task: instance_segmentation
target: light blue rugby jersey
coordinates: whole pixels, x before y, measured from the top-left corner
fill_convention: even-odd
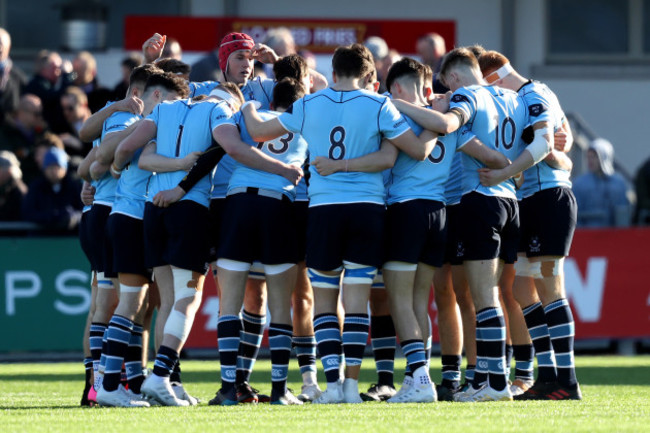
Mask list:
[[[307,142],[298,134],[291,132],[270,141],[259,143],[254,141],[248,133],[242,113],[238,112],[234,118],[240,128],[242,141],[257,148],[265,154],[272,158],[285,163],[301,167],[307,157]],[[259,170],[253,169],[239,162],[235,161],[233,172],[229,184],[228,190],[239,187],[255,187],[280,192],[287,196],[293,201],[296,196],[296,187],[282,176]],[[259,115],[265,121],[278,117],[281,113],[274,111],[260,111]]]
[[[208,96],[210,92],[220,84],[220,83],[216,81],[211,81],[195,82],[191,81],[193,82],[189,82],[189,98],[193,98],[197,96],[204,95]]]
[[[445,188],[445,199],[447,206],[454,205],[460,203],[463,192],[463,169],[462,156],[461,152],[455,152],[451,165],[449,176]]]
[[[146,120],[155,122],[157,126],[157,153],[170,158],[182,158],[195,151],[205,151],[212,143],[212,130],[222,124],[230,124],[234,126],[231,110],[225,102],[205,101],[193,102],[189,99],[169,102],[164,102],[158,105]],[[183,170],[174,172],[158,173],[152,176],[146,200],[151,201],[157,192],[176,187],[186,174]],[[206,174],[181,200],[191,200],[207,207],[209,203],[210,187],[210,176]]]
[[[132,113],[119,111],[114,113],[105,120],[102,129],[101,137],[93,142],[93,147],[98,147],[107,135],[121,131],[125,129],[141,117]],[[112,177],[109,171],[102,178],[94,182],[96,190],[93,204],[100,204],[109,206],[113,206],[116,198],[116,193],[118,180]]]
[[[304,176],[300,179],[300,180],[298,184],[295,189],[296,194],[295,201],[307,201],[309,200],[308,195],[308,189],[307,182]],[[305,169],[304,165],[303,167],[303,171]]]
[[[249,80],[246,85],[240,89],[242,92],[246,101],[253,100],[260,102],[261,106],[260,109],[269,110],[273,92],[275,81],[270,79],[263,79],[256,76],[253,80]],[[212,174],[211,180],[212,184],[211,199],[225,198],[227,191],[229,181],[235,162],[227,153],[219,162]],[[221,83],[210,80],[205,82],[190,82],[190,96],[207,95],[216,87]]]
[[[271,79],[258,77],[254,77],[253,79],[247,81],[246,85],[240,88],[246,101],[253,100],[257,101],[261,103],[261,109],[269,110],[272,99],[275,81]],[[214,81],[207,81],[203,82],[190,82],[190,98],[202,95],[207,95],[221,83]]]
[[[117,184],[115,201],[113,206],[112,213],[120,213],[136,219],[142,219],[144,214],[144,209],[146,189],[151,172],[143,170],[138,167],[138,161],[143,149],[138,149],[134,154],[131,160],[124,169]],[[122,113],[125,115],[131,115],[127,125],[124,125],[123,129],[142,118],[141,116],[130,113]]]
[[[285,112],[277,118],[286,130],[302,135],[308,144],[310,161],[319,156],[336,159],[350,159],[360,157],[379,150],[382,138],[392,139],[404,133],[411,128],[387,97],[363,90],[337,91],[331,88],[327,88],[298,100]],[[369,203],[384,204],[384,185],[382,173],[343,172],[322,176],[311,166],[309,192],[310,206],[351,203]]]
[[[236,162],[233,158],[226,154],[221,159],[213,171],[211,176],[212,188],[210,199],[216,199],[225,198],[227,191],[229,182]]]
[[[502,153],[512,161],[523,151],[525,145],[521,138],[522,131],[528,123],[528,113],[523,101],[514,91],[491,86],[474,85],[457,89],[453,94],[450,101],[450,109],[455,108],[462,110],[468,117],[467,127],[481,141],[487,146]],[[481,185],[477,169],[485,167],[481,162],[463,153],[463,194],[475,191],[488,196],[495,196],[516,199],[514,180],[510,179],[490,188]]]
[[[430,155],[423,161],[418,161],[410,157],[405,153],[400,151],[394,166],[393,166],[387,187],[387,205],[417,199],[437,200],[445,204],[445,186],[456,150],[469,140],[474,134],[462,134],[464,127],[455,132],[439,137],[435,147]],[[408,116],[404,117],[417,136],[424,130]],[[464,141],[461,143],[459,139],[462,135]]]
[[[518,93],[523,99],[527,107],[529,116],[529,126],[541,121],[547,121],[555,133],[559,130],[565,120],[565,115],[556,96],[545,84],[535,81],[529,81],[520,88]],[[524,171],[524,183],[517,193],[519,199],[528,197],[539,191],[556,187],[564,187],[571,188],[570,173],[569,171],[554,168],[543,161]]]

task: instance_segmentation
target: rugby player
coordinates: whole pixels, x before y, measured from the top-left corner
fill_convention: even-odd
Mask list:
[[[514,399],[550,399],[554,400],[581,399],[581,394],[575,373],[573,344],[574,336],[574,321],[567,299],[564,285],[563,262],[569,251],[575,228],[577,208],[569,178],[571,166],[570,160],[565,154],[570,148],[572,141],[571,131],[563,111],[555,94],[545,84],[523,78],[512,66],[506,56],[494,51],[488,51],[480,57],[479,62],[485,79],[491,84],[517,91],[525,101],[530,117],[530,124],[536,141],[542,133],[553,151],[537,156],[533,147],[535,141],[513,162],[512,167],[494,171],[485,170],[481,174],[481,181],[488,185],[516,174],[525,169],[520,202],[522,229],[519,258],[517,262],[514,295],[522,308],[538,361],[538,379],[532,387]],[[532,373],[532,356],[529,365]]]
[[[149,406],[140,393],[141,384],[144,379],[142,372],[142,316],[147,309],[143,309],[150,281],[150,273],[144,265],[144,252],[142,219],[144,214],[146,187],[151,173],[138,168],[137,164],[140,152],[137,152],[124,170],[120,173],[116,193],[116,199],[108,223],[108,230],[114,255],[115,268],[118,273],[120,282],[120,300],[108,327],[107,334],[108,342],[105,355],[107,359],[103,385],[98,392],[97,400],[101,405],[126,407]],[[158,103],[187,96],[188,90],[186,82],[181,78],[171,74],[153,74],[148,78],[142,97],[144,104],[143,115],[147,117]],[[141,117],[127,112],[120,112],[111,116],[107,121],[107,129],[115,133]],[[178,170],[178,162],[185,162],[181,169],[189,169],[198,155],[191,155],[187,160],[169,160],[170,165],[166,170]],[[128,383],[129,387],[128,391],[119,383],[123,361],[125,363]],[[164,171],[164,167],[160,166],[157,171]]]
[[[358,388],[358,376],[369,329],[367,306],[370,287],[381,261],[384,209],[384,191],[381,173],[338,173],[325,178],[310,166],[308,239],[307,250],[307,263],[314,293],[314,325],[317,342],[328,384],[327,388],[314,403],[361,403]],[[425,132],[418,139],[387,98],[360,89],[361,81],[373,68],[372,55],[360,43],[347,47],[339,47],[332,58],[334,86],[297,101],[278,118],[264,121],[257,115],[255,108],[249,105],[243,108],[247,128],[253,139],[260,141],[276,138],[289,132],[300,133],[308,142],[311,161],[319,155],[345,160],[377,151],[383,137],[423,158],[436,145],[433,134]],[[345,319],[342,341],[336,314],[340,278],[343,273],[343,303],[345,310]],[[342,344],[346,360],[345,382],[341,383],[339,377],[339,359]]]

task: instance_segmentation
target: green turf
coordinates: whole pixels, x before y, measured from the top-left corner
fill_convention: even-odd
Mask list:
[[[183,379],[190,392],[204,401],[199,407],[183,408],[118,409],[110,408],[79,408],[78,404],[83,381],[81,363],[33,364],[0,364],[0,432],[46,431],[139,433],[144,432],[222,432],[226,433],[331,432],[461,432],[650,432],[650,356],[625,357],[577,357],[577,372],[585,400],[577,402],[526,402],[469,404],[445,403],[394,405],[383,403],[368,403],[357,405],[282,407],[263,405],[242,405],[234,407],[211,407],[206,404],[218,387],[218,361],[183,361]],[[269,392],[270,361],[259,361],[251,383],[263,392]],[[361,388],[367,387],[375,378],[373,361],[366,358],[361,378]],[[297,365],[292,364],[289,387],[300,390]],[[440,381],[438,358],[433,358],[432,377]],[[398,360],[397,365],[402,368],[404,360]]]

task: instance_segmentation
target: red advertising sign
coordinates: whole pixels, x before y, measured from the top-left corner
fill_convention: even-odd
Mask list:
[[[140,50],[144,41],[157,32],[177,39],[185,51],[210,51],[215,49],[223,36],[232,31],[243,32],[250,35],[258,42],[263,41],[267,31],[271,28],[280,27],[289,27],[298,46],[317,53],[331,53],[337,46],[361,42],[370,36],[379,36],[386,40],[390,47],[402,53],[414,53],[416,40],[420,36],[430,32],[439,33],[445,40],[448,47],[453,47],[456,42],[456,28],[455,21],[447,20],[424,21],[404,20],[375,20],[357,19],[353,20],[298,18],[283,19],[271,18],[238,18],[219,17],[209,18],[158,16],[127,16],[125,20],[125,31],[124,44],[126,50]]]
[[[650,254],[647,249],[650,244],[650,229],[577,230],[570,255],[565,262],[565,278],[567,293],[574,315],[577,339],[650,337],[650,283],[647,278],[646,270],[650,269]],[[204,292],[203,303],[194,323],[193,329],[186,345],[189,348],[216,348],[217,337],[216,333],[218,317],[218,300],[214,283],[209,274]],[[430,314],[434,326],[433,331],[434,341],[438,342],[437,315],[435,300],[431,299]]]

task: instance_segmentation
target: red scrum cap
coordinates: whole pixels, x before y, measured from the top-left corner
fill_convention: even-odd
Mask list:
[[[226,35],[221,41],[218,54],[220,69],[225,72],[227,67],[229,56],[236,51],[246,49],[253,49],[254,45],[254,41],[248,34],[233,32]]]

